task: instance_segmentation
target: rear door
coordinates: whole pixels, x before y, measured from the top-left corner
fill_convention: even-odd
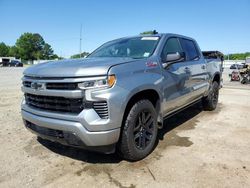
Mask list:
[[[191,89],[190,94],[188,100],[190,102],[203,95],[206,90],[207,92],[207,90],[209,86],[207,73],[207,69],[206,62],[198,47],[197,43],[193,40],[188,39],[184,38],[180,38],[180,42],[183,49],[186,55],[186,60],[187,68],[191,76],[189,84],[191,85],[187,86]]]

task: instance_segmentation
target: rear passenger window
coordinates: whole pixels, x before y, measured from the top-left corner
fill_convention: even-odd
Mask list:
[[[187,57],[187,61],[189,61],[197,59],[200,55],[197,50],[195,43],[191,40],[183,39],[181,39],[181,43],[184,51],[185,51]]]
[[[176,38],[172,38],[168,39],[164,47],[162,54],[162,58],[165,59],[167,55],[168,54],[170,53],[183,52],[182,48],[181,47],[178,39]]]

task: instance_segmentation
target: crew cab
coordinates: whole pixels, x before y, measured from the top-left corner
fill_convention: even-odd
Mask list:
[[[213,110],[217,107],[221,77],[221,67],[219,63],[213,63],[212,67],[209,61],[205,60],[203,55],[196,41],[190,37],[174,34],[154,34],[150,35],[142,35],[117,39],[106,43],[94,51],[86,58],[71,60],[63,60],[44,63],[27,68],[24,72],[22,89],[24,96],[21,107],[22,116],[26,127],[41,138],[67,145],[106,153],[117,152],[125,159],[133,161],[142,159],[151,153],[156,142],[158,129],[162,127],[164,118],[196,102],[201,100],[205,110]]]

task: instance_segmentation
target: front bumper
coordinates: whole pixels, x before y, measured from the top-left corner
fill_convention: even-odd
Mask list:
[[[127,92],[122,88],[115,85],[114,87],[106,89],[92,89],[83,91],[78,89],[71,90],[49,89],[45,87],[42,89],[34,89],[23,84],[22,90],[25,94],[29,94],[41,96],[62,97],[72,99],[77,99],[81,98],[86,102],[97,102],[106,101],[108,109],[108,118],[102,118],[100,113],[98,115],[98,110],[93,107],[84,107],[80,113],[76,113],[52,111],[36,108],[31,105],[26,104],[25,100],[23,100],[21,106],[24,122],[27,128],[39,136],[49,140],[59,142],[63,144],[82,147],[99,147],[113,145],[118,142],[120,134],[120,130],[125,109],[126,100]],[[23,82],[48,83],[80,83],[88,78],[74,78],[56,79],[23,77]],[[55,132],[56,134],[51,136],[46,133]],[[63,136],[60,136],[62,132]],[[58,133],[60,133],[58,137]]]
[[[120,128],[104,131],[89,131],[86,129],[84,127],[81,123],[77,122],[58,119],[56,119],[45,117],[33,114],[24,110],[22,110],[22,116],[24,120],[26,127],[34,133],[46,139],[53,141],[59,142],[63,144],[68,145],[77,146],[85,148],[86,147],[105,146],[114,144],[118,141],[120,133]],[[56,131],[60,131],[58,132],[59,134],[61,130],[65,135],[73,135],[74,139],[79,140],[80,145],[79,143],[78,145],[73,142],[73,144],[70,144],[70,140],[66,140],[69,138],[66,136],[65,138],[63,137],[60,138],[60,133],[59,136],[53,135],[53,136],[41,133],[41,131],[36,131],[40,128],[43,128]],[[33,127],[34,128],[28,126],[38,126],[38,129]]]

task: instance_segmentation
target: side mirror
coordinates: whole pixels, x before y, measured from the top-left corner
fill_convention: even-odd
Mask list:
[[[181,57],[180,53],[178,52],[174,53],[167,54],[166,61],[167,62],[173,62],[178,61]]]
[[[171,53],[167,54],[166,58],[166,62],[164,64],[163,62],[163,67],[165,68],[170,65],[174,63],[180,62],[184,60],[185,60],[185,53],[183,52],[181,53],[177,52],[175,53]]]

